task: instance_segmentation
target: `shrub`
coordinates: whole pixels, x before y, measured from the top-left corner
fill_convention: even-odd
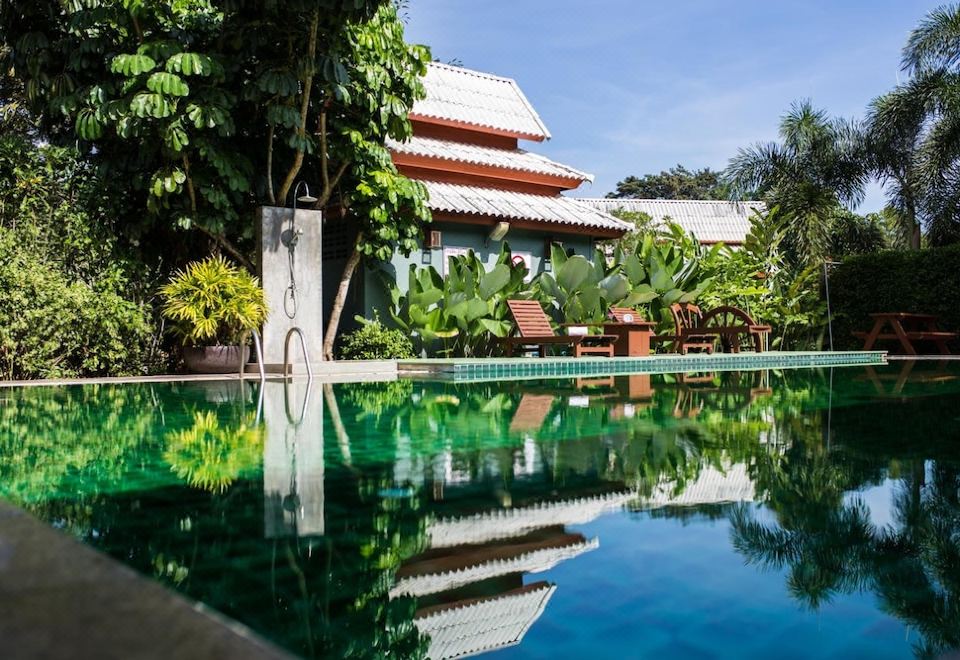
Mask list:
[[[23,247],[14,232],[0,229],[0,330],[0,376],[7,379],[93,375],[134,375],[142,372],[151,334],[150,314],[147,306],[125,299],[122,294],[128,284],[119,273],[91,284],[71,277],[37,253]]]
[[[868,314],[878,312],[897,312],[928,313],[940,316],[942,329],[953,331],[960,330],[960,269],[956,268],[960,260],[960,246],[900,252],[888,252],[850,257],[830,273],[830,288],[835,348],[856,348],[862,346],[862,341],[853,337],[850,332],[857,330],[869,330],[873,323]]]
[[[415,357],[412,341],[402,330],[386,328],[377,317],[372,321],[357,317],[361,323],[361,327],[354,331],[343,336],[340,351],[340,358],[347,360],[370,360],[409,359]]]
[[[267,310],[262,289],[257,278],[245,270],[229,263],[223,257],[217,256],[189,264],[185,270],[180,271],[160,290],[164,301],[162,313],[174,322],[173,331],[180,336],[185,345],[199,345],[212,342],[221,345],[237,344],[245,330],[260,327],[266,318]]]

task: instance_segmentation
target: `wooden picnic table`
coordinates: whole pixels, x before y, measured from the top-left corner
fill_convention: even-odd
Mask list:
[[[604,322],[603,328],[605,334],[616,336],[613,344],[615,356],[625,356],[634,357],[649,356],[651,339],[656,323],[644,321],[632,321],[628,322]]]
[[[878,340],[897,340],[908,355],[918,355],[917,351],[914,346],[914,342],[918,341],[933,342],[942,354],[950,356],[951,352],[946,342],[957,337],[957,333],[941,331],[938,326],[938,317],[934,315],[897,312],[875,313],[869,315],[874,319],[874,325],[870,332],[855,331],[852,335],[864,339],[864,350],[871,350]],[[889,325],[889,331],[883,331]]]

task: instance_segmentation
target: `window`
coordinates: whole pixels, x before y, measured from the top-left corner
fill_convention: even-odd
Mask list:
[[[443,261],[441,269],[441,274],[446,277],[449,258],[455,256],[464,256],[469,252],[469,248],[459,247],[443,247]]]

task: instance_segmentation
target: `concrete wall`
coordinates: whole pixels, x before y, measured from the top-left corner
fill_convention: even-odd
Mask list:
[[[296,282],[296,314],[292,320],[286,312],[294,312],[289,299],[285,300],[290,280],[288,247],[284,243],[284,232],[288,232],[293,209],[263,206],[260,210],[258,226],[260,276],[269,312],[263,330],[264,363],[269,366],[283,364],[284,340],[289,329],[298,325],[303,331],[311,361],[319,361],[322,355],[323,311],[322,278],[316,276],[321,268],[321,232],[322,212],[298,208],[295,219],[295,230],[302,230],[294,249],[294,275]],[[297,338],[291,340],[291,362],[296,365],[304,363]]]
[[[410,264],[421,266],[432,265],[442,275],[445,271],[445,248],[458,248],[473,249],[479,258],[490,268],[495,264],[501,248],[501,241],[492,241],[485,245],[490,227],[436,222],[430,225],[428,229],[442,231],[442,248],[429,251],[425,262],[423,251],[415,250],[407,258],[397,252],[391,261],[376,267],[366,267],[362,279],[356,280],[363,283],[360,299],[354,302],[356,311],[350,311],[350,320],[355,313],[371,319],[375,311],[379,311],[381,319],[389,320],[389,296],[382,283],[382,276],[376,271],[380,270],[394,277],[402,289],[406,289]],[[545,240],[551,236],[576,254],[592,257],[592,239],[587,235],[554,234],[524,230],[511,230],[504,239],[509,245],[514,255],[521,252],[530,253],[532,265],[530,273],[534,276],[543,271]]]

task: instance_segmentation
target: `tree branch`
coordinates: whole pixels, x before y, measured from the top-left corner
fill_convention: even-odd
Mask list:
[[[305,78],[303,85],[300,113],[300,124],[297,129],[297,134],[304,140],[306,135],[306,126],[314,75],[314,67],[316,55],[319,18],[319,10],[314,10],[311,22],[307,56],[308,62]],[[304,158],[304,149],[302,142],[298,147],[293,163],[285,178],[278,195],[279,204],[286,204],[286,199],[302,166]]]
[[[327,206],[336,186],[342,178],[350,164],[350,161],[346,161],[339,166],[333,177],[329,179],[329,183],[325,184],[322,194],[318,197],[318,201],[314,205],[314,209],[322,209]]]
[[[197,201],[196,194],[190,173],[190,164],[188,156],[185,153],[182,158],[185,174],[187,188],[191,206],[191,213],[195,216],[197,213]]]
[[[272,171],[273,159],[273,148],[275,127],[271,125],[268,132],[268,139],[267,162],[266,166],[267,172],[267,186],[268,200],[271,206],[276,206],[276,200],[274,192],[274,188]]]
[[[235,259],[243,266],[252,272],[255,271],[254,263],[249,259],[234,245],[223,235],[216,233],[201,225],[196,223],[191,226],[196,229],[213,241]]]

